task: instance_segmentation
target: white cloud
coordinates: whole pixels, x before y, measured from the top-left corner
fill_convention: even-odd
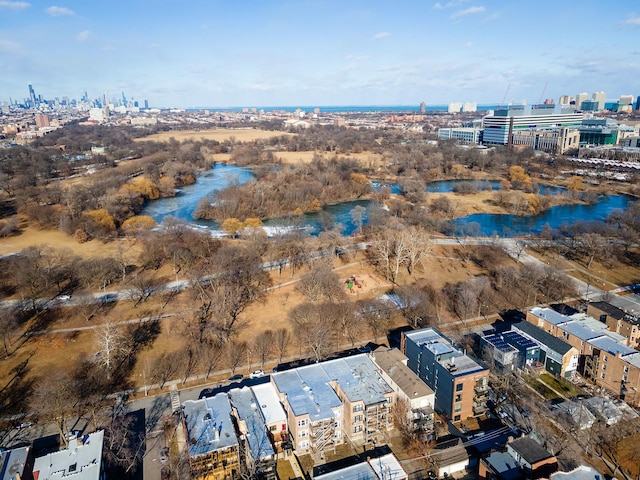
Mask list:
[[[623,24],[629,26],[636,27],[640,26],[640,16],[632,16],[623,22]]]
[[[451,17],[452,20],[456,20],[462,17],[470,15],[482,13],[486,10],[484,6],[473,6],[475,7],[466,8],[468,9],[458,11],[452,14]]]
[[[474,46],[474,42],[470,41],[466,42],[464,46],[467,48],[472,48]]]
[[[467,3],[471,0],[453,0],[444,4],[437,2],[434,4],[433,9],[439,10],[452,8],[465,3]]]
[[[22,1],[0,0],[0,9],[4,9],[19,10],[25,9],[31,6],[30,3]]]
[[[54,17],[75,15],[74,11],[64,7],[55,6],[51,6],[46,9],[46,12],[50,15]]]
[[[81,32],[76,36],[76,41],[83,43],[88,41],[89,40],[91,36],[91,32],[89,30],[85,30]]]
[[[381,39],[387,37],[389,37],[391,34],[388,32],[380,32],[374,35],[374,39]]]
[[[8,40],[4,40],[0,39],[0,53],[16,55],[22,53],[22,46],[14,41]]]

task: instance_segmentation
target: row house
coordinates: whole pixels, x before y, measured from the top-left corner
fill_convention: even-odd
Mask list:
[[[587,307],[587,314],[605,324],[610,331],[623,335],[628,340],[626,344],[634,348],[639,348],[640,334],[640,320],[637,316],[630,314],[619,308],[606,302],[590,302]]]
[[[527,321],[570,344],[578,350],[579,354],[578,372],[597,385],[606,389],[629,403],[636,405],[640,404],[640,397],[638,393],[640,386],[640,352],[626,345],[626,338],[619,334],[600,329],[596,330],[588,327],[594,323],[602,324],[593,318],[591,322],[586,321],[580,316],[576,318],[566,316],[547,308],[536,307],[527,313]]]

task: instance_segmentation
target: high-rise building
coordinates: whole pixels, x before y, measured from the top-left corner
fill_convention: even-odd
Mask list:
[[[30,102],[32,107],[36,105],[36,97],[35,92],[32,85],[30,83],[28,86],[30,98]]]
[[[592,98],[593,100],[598,102],[598,110],[601,111],[605,109],[606,97],[606,96],[605,92],[601,91],[592,94]]]
[[[632,105],[634,100],[634,99],[633,95],[629,94],[627,95],[621,95],[619,98],[619,104],[626,105]]]
[[[425,113],[426,111],[426,106],[425,102],[421,102],[419,108],[421,113]]]
[[[477,110],[477,103],[473,102],[464,102],[462,106],[462,112],[476,112]]]
[[[563,95],[559,97],[559,99],[558,103],[561,105],[570,105],[572,101],[575,101],[571,96],[567,95]]]
[[[640,110],[640,96],[638,96],[636,102],[635,110]]]
[[[588,93],[580,93],[576,95],[575,100],[575,105],[576,109],[582,109],[582,102],[586,101],[590,99],[590,97]]]
[[[462,103],[458,102],[453,102],[448,104],[448,113],[458,113],[461,111],[462,107]]]
[[[149,109],[149,105],[148,100],[144,100],[145,109]]]

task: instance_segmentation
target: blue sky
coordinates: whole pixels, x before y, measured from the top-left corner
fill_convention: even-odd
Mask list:
[[[62,97],[79,98],[86,89],[90,97],[125,94],[139,100],[148,99],[153,106],[172,106],[385,105],[445,104],[452,101],[471,101],[488,104],[506,100],[537,102],[543,94],[547,98],[604,90],[610,100],[625,94],[640,94],[640,3],[636,0],[599,1],[585,0],[524,1],[516,0],[452,0],[430,1],[392,0],[67,0],[0,0],[0,101],[27,98],[29,82],[44,98]]]

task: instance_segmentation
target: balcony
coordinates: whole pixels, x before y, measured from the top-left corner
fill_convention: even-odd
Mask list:
[[[474,391],[478,394],[484,394],[488,393],[489,390],[489,386],[487,385],[477,385],[474,387]]]
[[[473,413],[476,416],[483,414],[488,410],[485,404],[474,404],[473,409],[472,407]]]

